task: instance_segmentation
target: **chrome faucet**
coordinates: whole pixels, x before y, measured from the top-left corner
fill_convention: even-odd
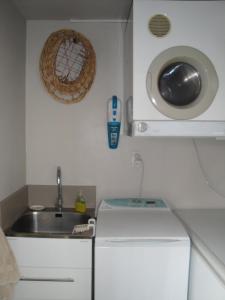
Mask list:
[[[61,169],[58,165],[57,170],[57,185],[58,193],[57,198],[56,207],[59,212],[62,212],[63,207],[63,203],[62,188],[62,182]]]

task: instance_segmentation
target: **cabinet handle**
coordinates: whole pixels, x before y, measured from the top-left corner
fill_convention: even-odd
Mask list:
[[[74,282],[76,281],[72,278],[44,278],[28,277],[24,277],[20,278],[20,281],[29,281],[44,282]]]

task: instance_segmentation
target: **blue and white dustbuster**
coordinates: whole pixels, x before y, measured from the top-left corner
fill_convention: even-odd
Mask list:
[[[107,105],[107,112],[108,116],[107,120],[108,140],[109,148],[112,149],[116,149],[118,146],[120,133],[121,123],[121,103],[120,99],[117,98],[117,96],[111,96],[113,97],[109,99]]]

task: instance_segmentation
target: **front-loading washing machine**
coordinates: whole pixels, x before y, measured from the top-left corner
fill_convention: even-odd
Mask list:
[[[125,53],[125,70],[130,69],[126,74],[131,79],[125,81],[129,88],[125,87],[125,99],[133,99],[132,115],[128,118],[133,124],[133,128],[137,135],[221,136],[225,136],[225,30],[225,1],[165,1],[133,0],[133,12],[125,34],[133,37],[126,37]],[[132,55],[126,57],[131,45],[133,51]]]

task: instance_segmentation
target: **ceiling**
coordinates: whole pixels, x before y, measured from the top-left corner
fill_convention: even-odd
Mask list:
[[[129,12],[131,6],[132,0],[12,0],[17,7],[20,12],[26,19],[31,20],[68,20],[73,19],[80,20],[105,19],[120,20],[127,19]]]

